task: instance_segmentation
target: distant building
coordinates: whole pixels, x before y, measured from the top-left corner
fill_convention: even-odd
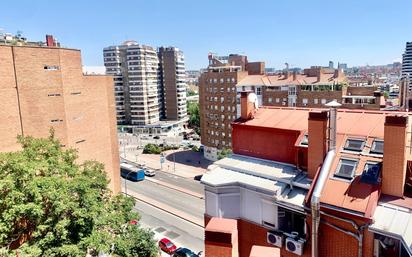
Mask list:
[[[333,61],[329,61],[329,66],[327,66],[331,69],[334,69],[334,62]]]
[[[407,42],[405,51],[402,57],[401,80],[399,84],[400,88],[399,87],[400,93],[400,104],[403,109],[410,111],[412,106],[412,42]]]
[[[114,101],[113,80],[112,76],[86,76],[82,74],[81,55],[79,50],[58,47],[48,36],[52,43],[48,48],[45,42],[37,45],[25,44],[14,46],[0,44],[0,101],[1,105],[0,118],[2,122],[0,126],[0,152],[16,151],[20,149],[16,139],[17,135],[40,137],[48,137],[50,129],[54,129],[56,135],[63,147],[78,149],[79,161],[90,160],[95,160],[103,163],[107,176],[110,181],[109,187],[115,193],[120,192],[119,155],[116,128],[116,121]]]
[[[159,81],[161,93],[160,103],[161,109],[160,108],[161,119],[174,120],[181,120],[187,118],[186,95],[187,86],[186,81],[185,62],[183,52],[174,47],[161,47],[157,49],[159,61]]]
[[[227,56],[220,56],[210,53],[208,57],[209,61],[209,66],[201,75],[199,79],[199,95],[201,122],[201,142],[205,146],[204,151],[205,157],[212,160],[216,160],[218,151],[225,148],[231,148],[231,122],[236,119],[236,84],[249,74],[264,75],[264,62],[248,62],[247,56],[235,54]]]
[[[338,69],[340,69],[344,71],[346,71],[348,69],[348,65],[345,63],[339,63],[338,65]]]
[[[113,75],[114,79],[115,98],[116,102],[117,119],[118,125],[144,125],[153,124],[159,121],[159,111],[160,93],[158,79],[158,74],[159,60],[155,49],[149,46],[141,45],[134,41],[126,41],[123,45],[106,47],[103,51],[104,61],[107,74]]]

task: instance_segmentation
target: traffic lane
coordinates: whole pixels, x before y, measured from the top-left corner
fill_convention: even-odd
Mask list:
[[[184,178],[168,173],[160,171],[156,171],[156,175],[152,178],[177,186],[181,187],[200,194],[204,194],[204,186],[198,181],[194,179]]]
[[[139,221],[142,227],[151,229],[155,234],[155,238],[157,241],[164,237],[170,239],[178,247],[186,247],[195,252],[204,251],[204,229],[187,221],[183,220],[178,217],[147,204],[143,202],[137,201],[134,210],[140,214],[141,218]],[[162,253],[162,256],[169,256],[169,255]]]
[[[127,181],[127,189],[143,195],[150,198],[167,205],[176,209],[184,212],[197,218],[203,219],[204,211],[204,200],[163,186],[157,184],[149,181],[144,180],[137,182]],[[124,186],[124,179],[121,180]]]

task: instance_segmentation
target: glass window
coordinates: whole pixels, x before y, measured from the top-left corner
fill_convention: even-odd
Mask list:
[[[347,150],[360,152],[362,151],[365,144],[365,141],[362,139],[347,139],[344,148],[344,150]]]
[[[337,177],[350,180],[354,177],[356,168],[358,163],[358,161],[356,160],[344,159],[340,159],[337,169],[334,175],[336,177]]]
[[[383,140],[379,140],[375,139],[372,144],[372,146],[370,152],[370,153],[377,154],[383,154],[383,144],[384,144]]]
[[[308,143],[308,134],[305,134],[300,144],[302,145],[306,145],[307,147]]]
[[[365,165],[361,178],[361,182],[369,184],[376,184],[380,183],[380,179],[381,163],[369,162],[368,161]]]

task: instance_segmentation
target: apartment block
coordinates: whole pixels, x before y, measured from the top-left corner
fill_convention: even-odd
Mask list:
[[[49,47],[26,45],[16,46],[0,45],[0,95],[2,106],[0,113],[0,119],[3,121],[0,126],[0,151],[5,152],[18,150],[19,146],[16,139],[17,135],[40,137],[48,137],[51,127],[64,147],[78,149],[79,161],[88,160],[96,160],[104,164],[108,179],[110,179],[110,189],[115,193],[120,192],[119,157],[117,144],[116,123],[113,84],[112,76],[84,76],[82,72],[81,57],[79,50],[58,47],[48,36]]]
[[[412,106],[412,42],[407,42],[405,51],[402,57],[402,63],[401,76],[402,78],[400,88],[400,93],[401,105],[404,109],[409,110]]]
[[[231,148],[231,130],[231,122],[236,119],[236,97],[237,93],[236,88],[237,83],[250,74],[264,74],[264,63],[258,62],[248,62],[247,56],[233,54],[228,56],[218,56],[213,54],[209,54],[209,66],[201,75],[199,79],[199,95],[201,122],[201,137],[202,143],[205,147],[205,157],[212,160],[217,160],[217,150],[225,148]]]
[[[312,66],[301,73],[296,71],[291,72],[287,69],[283,72],[276,74],[265,74],[264,62],[248,62],[246,56],[237,55],[217,56],[209,54],[209,67],[199,77],[199,94],[201,113],[201,131],[202,143],[205,147],[204,157],[216,161],[219,150],[231,147],[231,122],[240,116],[240,93],[246,91],[255,93],[258,106],[301,107],[310,107],[323,108],[326,103],[335,100],[342,104],[343,108],[356,109],[379,110],[385,106],[385,101],[383,95],[376,86],[353,87],[348,85],[347,79],[342,70],[329,67]]]
[[[303,73],[285,71],[276,75],[250,75],[244,78],[237,84],[238,98],[241,91],[253,91],[257,96],[259,105],[272,106],[305,107],[323,107],[325,103],[335,100],[343,104],[343,108],[354,109],[363,109],[378,110],[386,105],[383,96],[376,86],[365,86],[359,87],[349,86],[343,71],[329,68],[319,67],[312,67],[304,70]],[[238,104],[238,113],[240,109]]]
[[[157,50],[159,61],[159,78],[161,86],[160,88],[161,92],[161,100],[160,98],[161,106],[161,118],[169,120],[181,120],[187,118],[186,93],[186,79],[185,62],[183,52],[174,47],[161,47]]]
[[[232,155],[216,162],[200,180],[205,186],[205,257],[213,257],[258,257],[270,256],[355,257],[412,256],[412,200],[411,139],[407,136],[411,131],[410,114],[403,112],[396,112],[344,109],[335,101],[328,103],[326,108],[284,107],[264,106],[256,109],[249,92],[241,92],[241,116],[232,123]]]
[[[114,85],[116,108],[117,123],[120,125],[146,125],[155,123],[159,121],[159,105],[161,98],[161,90],[159,90],[158,74],[159,62],[156,50],[152,47],[139,44],[134,41],[126,41],[123,45],[106,47],[103,51],[104,60],[104,64],[106,68],[106,73],[112,75],[114,79]]]

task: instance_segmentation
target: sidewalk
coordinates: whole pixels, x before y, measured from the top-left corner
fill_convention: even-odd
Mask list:
[[[129,189],[127,193],[129,193],[127,195],[131,196],[138,200],[155,207],[173,215],[178,217],[195,225],[202,227],[204,227],[204,223],[203,219],[200,219],[189,214],[183,212],[165,204],[159,202],[143,195],[137,193]],[[122,192],[125,193],[124,191],[124,187],[122,187]]]

